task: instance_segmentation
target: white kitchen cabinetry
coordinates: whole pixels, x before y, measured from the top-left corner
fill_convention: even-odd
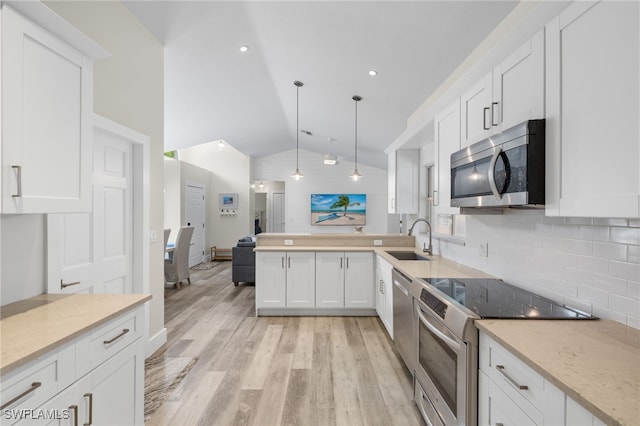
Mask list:
[[[73,424],[112,425],[142,425],[144,421],[144,345],[142,338],[144,332],[144,309],[140,307],[119,316],[63,346],[2,377],[2,423],[22,425],[66,425]],[[13,402],[8,403],[26,391],[30,392]],[[20,418],[19,412],[27,413]]]
[[[557,216],[598,217],[640,217],[640,109],[639,104],[640,6],[638,2],[586,2],[573,2],[546,26],[546,32],[546,215]]]
[[[483,332],[480,332],[478,390],[478,426],[485,426],[499,424],[508,425],[565,425],[569,426],[586,425],[602,425],[600,421],[501,345]]]
[[[375,308],[374,287],[374,275],[373,254],[370,252],[347,252],[345,256],[346,265],[345,270],[345,308]]]
[[[387,261],[379,255],[376,258],[376,310],[390,337],[393,339],[393,316],[392,273],[393,266]]]
[[[1,179],[2,195],[1,212],[9,213],[81,212],[90,210],[92,112],[93,106],[93,59],[107,55],[104,50],[61,19],[42,4],[35,2],[13,3],[18,11],[2,3],[2,102]],[[24,17],[23,13],[35,15],[40,23],[55,21],[50,31]]]
[[[256,276],[257,280],[256,291],[256,308],[282,308],[286,307],[313,308],[315,304],[315,252],[256,252]]]
[[[388,212],[400,214],[414,214],[418,213],[419,203],[419,171],[420,151],[417,149],[400,149],[388,155]]]
[[[345,278],[344,269],[345,263],[344,252],[316,252],[316,308],[331,308],[344,307],[344,282]]]
[[[461,147],[465,147],[492,135],[500,132],[529,119],[539,119],[544,117],[544,30],[541,30],[504,60],[461,96]]]
[[[286,293],[287,307],[310,308],[315,307],[315,252],[287,252],[286,289]]]
[[[373,288],[373,255],[368,252],[317,252],[316,257],[316,308],[333,308],[337,307],[354,308],[374,308],[375,304]]]
[[[436,181],[434,187],[434,207],[437,214],[459,214],[459,208],[450,207],[451,198],[450,171],[450,155],[454,152],[460,150],[460,99],[459,98],[435,117],[434,121],[435,135],[434,143],[435,147],[436,171],[434,174]]]

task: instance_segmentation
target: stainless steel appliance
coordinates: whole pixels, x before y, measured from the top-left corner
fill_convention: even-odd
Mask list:
[[[594,317],[496,279],[469,279],[431,278],[414,281],[411,293],[414,299],[415,382],[415,400],[426,422],[431,425],[477,425],[478,332],[473,323],[476,319],[488,318],[513,319],[594,319]]]
[[[464,149],[451,154],[451,206],[458,207],[543,206],[545,201],[545,120],[529,120],[491,137],[475,143]]]
[[[414,345],[412,307],[412,296],[410,292],[412,285],[412,280],[394,268],[392,272],[393,290],[393,326],[394,338],[397,349],[412,375],[414,374],[415,365],[414,356]]]

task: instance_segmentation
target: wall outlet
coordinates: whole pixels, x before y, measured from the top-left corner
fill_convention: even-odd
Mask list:
[[[293,240],[284,240],[284,245],[288,246],[292,246],[293,244]]]
[[[149,233],[149,242],[151,243],[155,243],[157,240],[157,232],[154,230],[150,230]]]
[[[383,245],[383,241],[381,240],[374,240],[373,243],[374,246],[381,246]]]
[[[488,242],[484,242],[479,244],[479,253],[480,257],[484,257],[487,258],[488,256]]]

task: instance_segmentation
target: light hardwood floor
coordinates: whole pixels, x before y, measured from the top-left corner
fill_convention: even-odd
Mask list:
[[[165,321],[168,332],[168,341],[154,356],[198,357],[197,361],[181,383],[148,420],[150,425],[423,425],[412,397],[412,387],[409,375],[377,317],[255,317],[254,300],[256,287],[246,284],[234,287],[230,279],[231,262],[226,262],[210,270],[192,272],[192,285],[178,290],[167,288],[165,299]]]

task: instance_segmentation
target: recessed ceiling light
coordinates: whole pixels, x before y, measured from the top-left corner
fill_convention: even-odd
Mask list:
[[[377,75],[377,71],[375,70],[369,70],[368,73],[371,77],[372,75],[372,77]]]
[[[245,45],[241,45],[243,46],[240,46],[240,51],[243,53],[247,52],[249,50],[249,46]]]

